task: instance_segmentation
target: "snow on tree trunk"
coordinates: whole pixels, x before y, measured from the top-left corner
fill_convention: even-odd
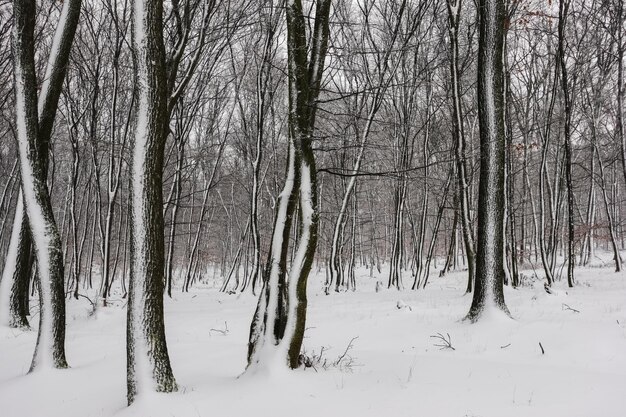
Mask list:
[[[131,251],[130,279],[127,326],[127,397],[129,405],[144,391],[170,392],[178,390],[170,364],[165,335],[163,310],[164,268],[164,233],[162,180],[167,104],[165,60],[162,23],[163,3],[159,0],[135,0],[133,4],[132,35],[138,104],[135,116],[134,143],[131,170]]]
[[[269,258],[256,310],[251,325],[248,352],[248,367],[262,363],[264,357],[272,354],[275,347],[283,337],[284,332],[285,300],[285,279],[289,236],[295,205],[295,195],[294,190],[297,186],[295,169],[295,150],[291,140],[289,145],[286,178],[285,183],[278,199],[277,211],[272,236]]]
[[[301,0],[293,0],[288,3],[286,8],[289,79],[289,151],[285,184],[279,199],[266,274],[255,313],[251,324],[248,355],[248,369],[286,365],[293,369],[300,365],[300,351],[304,335],[307,304],[307,281],[317,245],[318,214],[316,172],[312,141],[315,124],[316,102],[319,92],[328,42],[328,21],[331,2],[328,0],[317,2],[310,51],[308,56],[306,25]],[[299,232],[290,272],[286,282],[285,277],[291,225],[297,202],[299,205]]]
[[[43,173],[48,172],[48,154],[47,150],[52,130],[70,51],[80,12],[81,0],[67,0],[63,5],[49,55],[36,109],[38,113],[38,140]],[[0,323],[6,322],[3,317],[7,308],[4,301],[22,299],[22,309],[26,304],[22,296],[12,293],[12,291],[23,291],[23,295],[27,293],[31,269],[29,263],[31,248],[30,232],[22,233],[28,226],[26,213],[16,214],[14,218],[12,237],[3,272],[3,276],[12,277],[14,285],[5,280],[4,289],[11,291],[10,295],[4,295],[4,290],[0,288]],[[26,315],[15,311],[13,304],[9,307],[13,315],[23,315],[16,321],[20,326],[27,325]],[[22,190],[19,197],[23,202]]]
[[[23,197],[32,237],[36,258],[39,282],[40,320],[37,342],[30,370],[49,367],[60,368],[67,367],[64,348],[65,332],[64,269],[61,241],[53,214],[47,183],[47,143],[40,140],[39,131],[34,53],[35,2],[31,0],[14,1],[15,28],[13,41],[17,137],[18,144]],[[55,51],[53,41],[52,55]]]
[[[480,155],[481,161],[479,191],[476,277],[472,305],[466,318],[474,322],[479,320],[487,310],[499,310],[509,315],[503,295],[504,267],[503,242],[504,201],[505,135],[504,117],[503,34],[505,22],[505,9],[503,0],[481,0],[478,6],[479,16],[478,102],[480,137]]]
[[[8,326],[14,328],[28,328],[28,291],[31,272],[30,261],[30,251],[31,241],[28,220],[24,218],[24,209],[23,198],[21,190],[18,195],[13,224],[14,224],[0,284],[0,325]]]

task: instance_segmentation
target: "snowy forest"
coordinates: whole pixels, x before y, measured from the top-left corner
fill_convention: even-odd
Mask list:
[[[626,152],[625,101],[626,1],[615,0],[0,0],[0,400],[2,416],[447,416],[626,416],[626,293]]]

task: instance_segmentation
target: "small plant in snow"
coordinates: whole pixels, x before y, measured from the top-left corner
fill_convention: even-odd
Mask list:
[[[299,356],[300,364],[304,366],[304,368],[313,368],[316,372],[320,369],[327,370],[333,368],[338,369],[341,371],[346,371],[351,372],[356,364],[353,357],[347,353],[353,348],[353,342],[359,337],[357,336],[351,339],[343,353],[336,359],[331,361],[323,356],[328,349],[323,346],[317,355],[314,350],[309,356],[305,350]]]
[[[405,309],[404,310],[412,311],[412,307],[401,300],[399,300],[396,305],[397,309],[401,310]]]
[[[448,332],[445,336],[440,333],[435,334],[437,335],[431,335],[430,338],[436,338],[438,343],[433,344],[436,346],[440,348],[440,350],[448,349],[455,350],[451,343],[451,338]]]

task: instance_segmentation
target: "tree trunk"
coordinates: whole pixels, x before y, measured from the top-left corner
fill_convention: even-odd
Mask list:
[[[453,133],[459,200],[461,226],[468,268],[468,285],[466,293],[472,292],[472,283],[475,279],[475,257],[474,240],[470,215],[469,191],[466,156],[466,144],[461,103],[460,82],[460,72],[458,68],[458,35],[461,7],[461,0],[447,0],[448,9],[450,45],[451,54],[450,61],[450,67],[452,83],[453,115]]]
[[[164,265],[164,230],[162,184],[163,164],[167,115],[167,93],[162,23],[163,13],[163,4],[161,0],[133,0],[132,35],[133,54],[136,77],[136,91],[138,104],[135,115],[135,126],[131,173],[131,219],[130,223],[131,241],[130,281],[129,290],[127,333],[127,397],[130,405],[140,393],[151,391],[164,392],[177,391],[177,386],[170,364],[165,334],[163,311]]]
[[[317,105],[328,42],[329,28],[330,0],[321,0],[316,3],[315,19],[312,35],[310,53],[307,47],[307,25],[300,0],[293,0],[286,7],[289,96],[289,150],[287,177],[278,207],[272,239],[266,276],[251,326],[248,355],[248,367],[263,365],[272,360],[263,352],[270,352],[292,369],[300,365],[300,351],[305,329],[307,302],[307,281],[317,246],[318,209],[315,160],[312,146]],[[288,253],[290,229],[296,202],[299,203],[299,232],[288,280],[284,280],[286,258]]]
[[[565,151],[565,167],[567,195],[568,219],[567,266],[568,264],[567,274],[568,286],[573,288],[574,282],[574,270],[575,266],[574,243],[575,236],[574,223],[574,194],[572,180],[572,148],[571,131],[572,105],[570,96],[568,75],[566,63],[565,50],[565,35],[566,20],[569,7],[569,0],[560,0],[559,7],[559,26],[558,30],[559,38],[559,44],[558,53],[561,72],[561,81],[565,111],[564,131]]]
[[[474,322],[480,319],[487,309],[497,309],[509,315],[504,298],[503,290],[504,270],[503,257],[504,185],[505,151],[503,48],[503,33],[505,22],[505,9],[503,0],[479,0],[479,50],[478,73],[478,102],[480,137],[480,171],[476,278],[472,304],[466,319]]]

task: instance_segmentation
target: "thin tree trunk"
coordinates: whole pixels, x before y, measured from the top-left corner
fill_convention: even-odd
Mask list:
[[[452,83],[453,117],[453,133],[458,189],[461,226],[468,268],[468,285],[465,293],[472,292],[472,283],[475,279],[475,254],[473,233],[471,223],[469,198],[468,171],[466,159],[466,144],[461,101],[460,72],[458,66],[458,35],[461,10],[461,0],[447,0],[448,11],[450,46],[451,53],[450,62],[450,68]]]
[[[570,96],[568,75],[566,63],[565,50],[565,31],[567,15],[569,7],[569,0],[560,0],[559,7],[559,26],[558,30],[559,38],[559,44],[558,53],[561,72],[561,81],[565,111],[564,133],[565,147],[565,167],[567,195],[568,219],[567,261],[568,267],[567,272],[568,286],[573,288],[574,282],[574,270],[575,266],[574,243],[575,236],[574,221],[574,194],[572,180],[572,145],[571,132],[572,104]]]

